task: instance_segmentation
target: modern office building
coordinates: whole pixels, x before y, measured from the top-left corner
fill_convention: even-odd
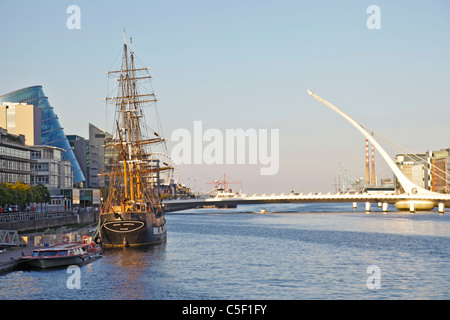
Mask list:
[[[438,151],[433,151],[432,168],[432,191],[446,193],[450,193],[450,148],[446,149],[442,149]]]
[[[88,186],[94,188],[98,188],[105,185],[106,181],[106,177],[99,177],[99,174],[106,168],[113,163],[113,159],[115,158],[115,154],[111,148],[105,148],[105,145],[108,140],[112,138],[112,135],[104,130],[97,127],[90,123],[89,124],[89,162],[88,166],[89,170]]]
[[[60,195],[61,189],[72,188],[72,178],[71,165],[70,161],[63,159],[64,150],[53,146],[37,145],[39,146],[31,146],[31,159],[35,161],[32,165],[34,174],[32,177],[31,185],[43,184],[47,187],[52,195],[56,196]]]
[[[0,96],[0,104],[23,103],[36,106],[42,110],[41,115],[41,124],[40,143],[43,145],[47,145],[57,147],[65,150],[61,157],[65,160],[70,161],[73,174],[73,183],[77,184],[84,181],[85,177],[76,158],[72,149],[55,113],[43,91],[41,86],[33,86],[11,92],[7,94]]]
[[[69,141],[69,143],[73,151],[81,169],[86,179],[83,183],[83,187],[88,187],[89,157],[89,141],[82,137],[77,135],[66,135]]]
[[[14,135],[9,133],[4,129],[0,127],[0,183],[9,183],[13,184],[19,181],[26,184],[30,184],[32,176],[31,159],[31,148],[24,145],[24,135]]]
[[[8,132],[8,133],[17,135],[21,134],[25,136],[25,145],[41,145],[41,131],[42,109],[31,104],[3,102],[0,106],[0,127],[5,128]]]
[[[396,156],[395,161],[398,166],[405,176],[414,183],[418,186],[428,190],[430,190],[432,185],[431,166],[432,152],[425,152],[427,153],[411,154],[401,154]]]
[[[450,148],[442,149],[438,151],[428,151],[424,153],[414,154],[400,154],[396,156],[396,162],[399,167],[406,176],[409,179],[417,185],[426,189],[436,192],[449,193],[450,191]]]

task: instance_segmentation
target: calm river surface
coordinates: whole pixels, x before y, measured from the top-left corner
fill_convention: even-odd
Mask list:
[[[374,207],[372,214],[365,214],[362,207],[353,212],[350,204],[281,204],[264,206],[268,213],[259,215],[262,205],[241,206],[236,209],[201,209],[168,214],[168,243],[142,249],[108,249],[102,258],[80,268],[80,289],[68,289],[67,282],[72,274],[63,269],[45,271],[21,270],[0,275],[0,300],[11,299],[65,299],[69,300],[82,299],[94,300],[111,299],[165,299],[169,300],[214,299],[272,299],[450,299],[450,213],[440,215],[436,212],[391,212],[384,214]],[[367,273],[370,266],[378,266],[378,273]],[[373,284],[369,290],[368,279],[375,276]]]

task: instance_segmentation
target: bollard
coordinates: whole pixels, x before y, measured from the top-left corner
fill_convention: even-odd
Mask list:
[[[357,208],[357,203],[355,202],[353,202],[353,209],[356,210]]]
[[[388,211],[388,203],[386,202],[385,201],[382,205],[382,210],[385,215]]]

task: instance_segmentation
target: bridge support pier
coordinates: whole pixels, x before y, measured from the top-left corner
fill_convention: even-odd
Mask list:
[[[442,214],[445,212],[445,206],[443,202],[440,202],[438,205],[438,211],[441,215]]]
[[[415,213],[415,205],[414,201],[410,201],[410,210],[409,208],[411,214]]]
[[[410,210],[411,208],[411,203],[413,206],[414,211],[418,210],[419,211],[429,211],[433,210],[436,205],[435,201],[427,200],[402,200],[395,202],[396,209],[403,210]]]
[[[382,203],[382,210],[385,215],[388,211],[388,204],[389,203],[386,202]]]
[[[365,209],[366,213],[370,213],[371,211],[371,204],[370,202],[366,202],[365,205]]]

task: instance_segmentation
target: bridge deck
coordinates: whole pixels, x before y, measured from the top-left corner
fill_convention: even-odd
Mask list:
[[[404,194],[319,194],[313,194],[308,194],[271,195],[251,196],[240,196],[225,198],[220,198],[214,197],[202,199],[172,200],[164,201],[164,205],[167,211],[177,211],[189,209],[207,205],[236,205],[253,204],[276,203],[314,203],[321,202],[325,203],[342,202],[357,202],[361,203],[369,202],[373,203],[384,202],[390,204],[395,204],[401,201],[430,201],[436,204],[443,203],[446,207],[450,207],[450,195],[446,194],[428,195],[417,195],[419,196]]]

